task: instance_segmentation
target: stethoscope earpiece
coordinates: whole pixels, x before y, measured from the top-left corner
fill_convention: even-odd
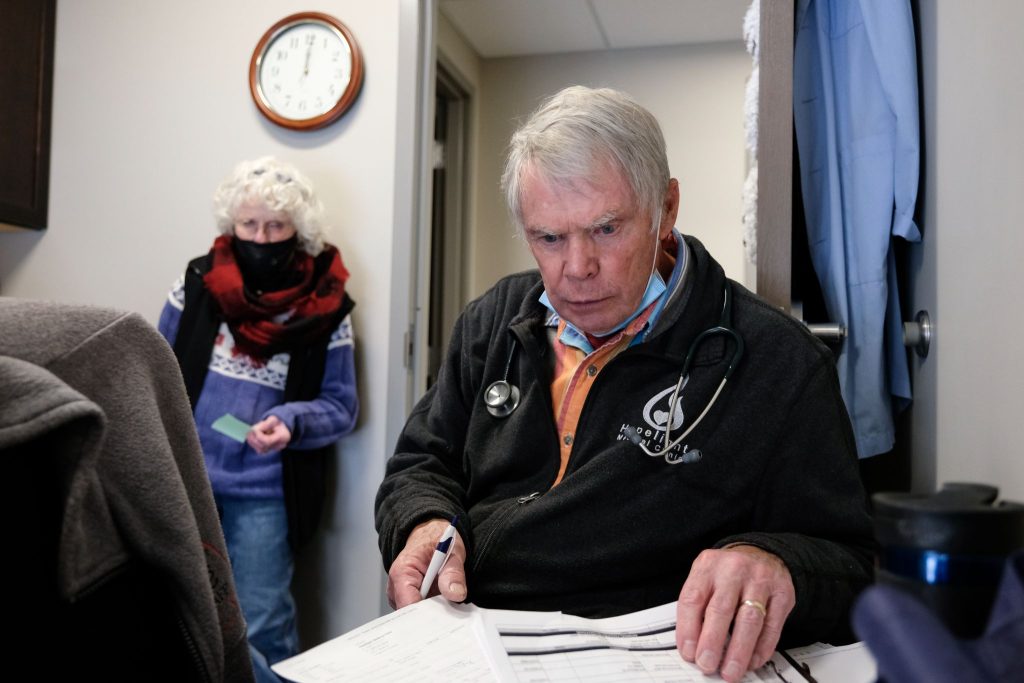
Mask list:
[[[483,398],[488,412],[496,418],[504,418],[509,415],[518,407],[521,395],[519,389],[504,379],[493,382],[488,388]]]

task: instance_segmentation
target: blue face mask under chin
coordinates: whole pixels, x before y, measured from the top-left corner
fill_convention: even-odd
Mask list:
[[[650,277],[646,289],[642,298],[636,309],[626,318],[620,323],[614,327],[606,331],[598,332],[591,332],[590,334],[597,337],[606,337],[623,329],[638,316],[652,303],[658,299],[666,290],[666,285],[660,273],[655,268]]]

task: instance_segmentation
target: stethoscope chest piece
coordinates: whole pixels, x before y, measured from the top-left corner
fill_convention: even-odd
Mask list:
[[[491,415],[497,418],[504,418],[511,414],[519,405],[520,397],[520,390],[504,379],[493,382],[486,390],[484,400],[487,410]]]

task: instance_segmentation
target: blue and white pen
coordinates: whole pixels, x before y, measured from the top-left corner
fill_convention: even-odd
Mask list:
[[[426,598],[438,574],[451,552],[454,546],[454,538],[456,531],[455,525],[458,519],[458,514],[451,521],[449,525],[442,535],[436,547],[426,571],[421,586],[421,598]]]

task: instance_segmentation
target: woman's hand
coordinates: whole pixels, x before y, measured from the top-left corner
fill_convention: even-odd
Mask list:
[[[258,453],[262,455],[281,450],[287,446],[291,439],[291,432],[277,416],[271,415],[252,426],[246,437],[247,443]]]

